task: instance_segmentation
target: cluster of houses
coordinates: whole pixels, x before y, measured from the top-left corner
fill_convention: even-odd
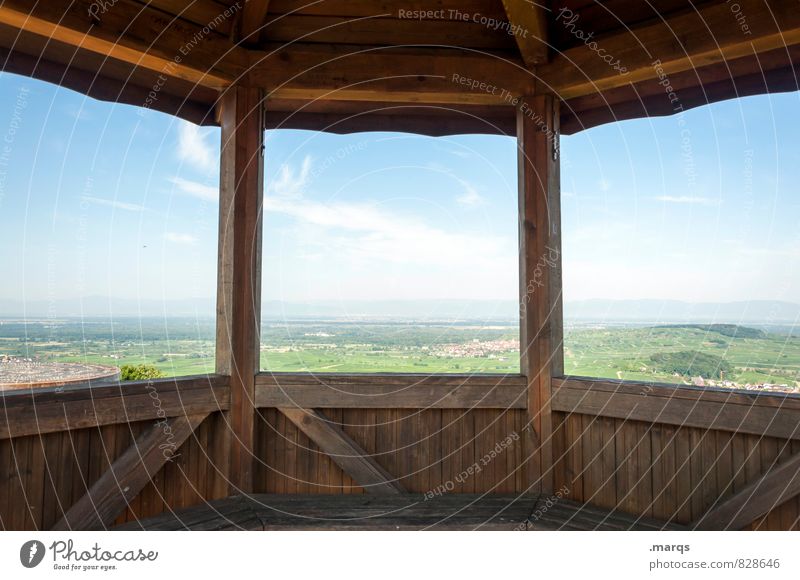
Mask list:
[[[729,380],[705,380],[702,376],[693,377],[692,382],[693,386],[706,387],[716,387],[757,391],[793,393],[800,393],[800,383],[795,383],[795,385],[766,383],[754,383],[756,384],[747,383],[743,385]]]

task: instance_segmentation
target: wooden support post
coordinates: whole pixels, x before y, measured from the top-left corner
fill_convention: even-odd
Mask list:
[[[219,116],[222,129],[220,184],[220,227],[218,284],[217,373],[230,375],[230,408],[228,419],[229,433],[220,436],[229,437],[229,480],[231,493],[250,493],[253,489],[253,455],[255,408],[255,376],[259,370],[260,334],[260,296],[263,181],[263,108],[264,96],[262,90],[237,86],[227,90],[221,98]]]
[[[552,426],[550,399],[552,377],[563,375],[561,283],[559,141],[559,103],[552,95],[540,95],[522,99],[518,107],[517,114],[520,262],[520,303],[521,371],[528,381],[528,425],[525,432],[527,485],[529,492],[551,493],[553,489]]]
[[[397,495],[405,492],[399,481],[384,469],[341,429],[334,427],[322,413],[315,410],[292,407],[280,408],[282,413],[312,441],[363,488],[367,493],[383,495]]]
[[[64,515],[54,526],[52,530],[82,530],[107,529],[132,499],[136,497],[145,486],[172,457],[179,454],[178,450],[209,414],[198,414],[176,417],[159,421],[135,441],[69,510]]]

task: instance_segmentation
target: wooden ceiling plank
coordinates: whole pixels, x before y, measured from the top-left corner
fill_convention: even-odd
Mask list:
[[[220,90],[236,82],[265,89],[271,98],[288,98],[310,101],[318,99],[423,103],[507,105],[515,94],[531,93],[535,81],[521,61],[474,52],[451,49],[412,49],[405,47],[363,47],[298,44],[272,46],[259,50],[250,50],[237,46],[223,35],[190,22],[165,16],[163,12],[131,1],[121,0],[106,12],[99,14],[100,25],[87,19],[89,0],[55,0],[29,7],[21,0],[7,0],[0,8],[0,24],[79,48],[73,64],[80,65],[82,51],[102,55],[173,78],[180,78],[195,85]]]
[[[246,51],[232,46],[225,38],[206,28],[166,16],[159,11],[121,0],[104,12],[98,11],[95,5],[86,0],[41,2],[33,6],[21,0],[7,0],[0,7],[0,23],[92,52],[215,89],[223,88],[244,72],[247,62]],[[218,19],[229,18],[223,10]]]
[[[800,43],[800,13],[792,3],[770,2],[770,10],[764,10],[764,0],[740,0],[741,12],[748,15],[748,31],[743,30],[727,3],[714,4],[655,23],[639,27],[604,38],[590,36],[593,31],[582,28],[582,21],[566,14],[554,14],[555,25],[568,27],[572,33],[585,39],[582,45],[568,50],[537,70],[537,75],[544,86],[553,91],[564,100],[600,92],[644,81],[657,81],[673,74],[794,45]]]
[[[547,19],[548,11],[543,5],[544,0],[537,2],[530,0],[502,0],[510,26],[509,32],[513,35],[518,46],[524,62],[530,68],[546,63],[548,59],[548,52]]]
[[[268,88],[268,97],[313,101],[318,99],[420,103],[494,105],[510,106],[514,96],[532,92],[536,81],[521,61],[479,53],[452,49],[375,47],[345,47],[333,45],[294,45],[290,46],[267,46],[261,61],[255,60],[249,77],[254,84]]]
[[[266,21],[270,3],[269,0],[245,0],[245,4],[242,11],[240,30],[239,32],[242,43],[247,46],[256,46],[260,39],[262,30]]]
[[[469,48],[502,51],[514,51],[514,42],[503,29],[497,30],[479,23],[445,18],[434,20],[420,20],[389,18],[377,13],[374,17],[363,17],[359,18],[330,16],[276,15],[270,17],[264,30],[265,35],[270,42],[291,42],[299,38],[304,42],[364,45],[425,45],[450,48]]]
[[[192,0],[187,3],[186,0],[138,0],[138,3],[159,9],[170,15],[175,15],[184,20],[203,26],[215,20],[219,14],[225,10],[225,6],[219,4],[213,0]],[[227,19],[220,21],[217,28],[218,32],[225,36],[229,36],[232,30],[233,23],[233,19]]]
[[[489,18],[498,19],[503,16],[504,12],[499,2],[482,0],[326,0],[322,2],[310,0],[271,0],[270,12],[274,14],[288,14],[326,16],[361,17],[381,15],[385,14],[396,17],[400,17],[401,11],[420,14],[422,20],[428,19],[425,13],[431,14],[443,10],[447,11],[452,10],[468,14],[474,14],[478,13]]]

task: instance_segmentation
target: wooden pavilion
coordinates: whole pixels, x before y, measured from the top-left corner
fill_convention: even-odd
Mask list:
[[[800,50],[800,5],[794,0],[687,1],[583,0],[47,0],[4,0],[0,5],[0,46],[3,70],[52,82],[98,99],[163,111],[198,124],[221,126],[216,374],[121,385],[20,390],[3,394],[0,421],[0,524],[5,529],[87,529],[117,526],[136,529],[435,528],[484,529],[797,529],[800,525],[800,399],[784,396],[564,377],[561,351],[559,135],[629,118],[674,114],[715,101],[778,91],[796,91]],[[402,131],[436,136],[469,133],[515,135],[518,143],[521,346],[521,374],[512,376],[267,374],[259,371],[261,209],[264,129],[297,128],[331,132]],[[553,267],[536,269],[544,254],[553,255]]]

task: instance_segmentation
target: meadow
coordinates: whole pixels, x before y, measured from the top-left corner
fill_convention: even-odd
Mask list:
[[[387,372],[410,373],[519,373],[518,326],[507,321],[462,322],[395,320],[304,320],[264,321],[262,329],[261,368],[266,371],[352,373]],[[565,372],[569,375],[689,384],[698,375],[721,384],[724,380],[740,386],[747,384],[784,384],[791,388],[800,388],[800,337],[783,329],[757,329],[741,327],[610,325],[568,323],[565,328]],[[101,320],[78,320],[0,321],[0,355],[38,358],[49,361],[80,362],[118,366],[152,363],[167,376],[213,373],[215,328],[213,319],[118,319],[112,324]]]

